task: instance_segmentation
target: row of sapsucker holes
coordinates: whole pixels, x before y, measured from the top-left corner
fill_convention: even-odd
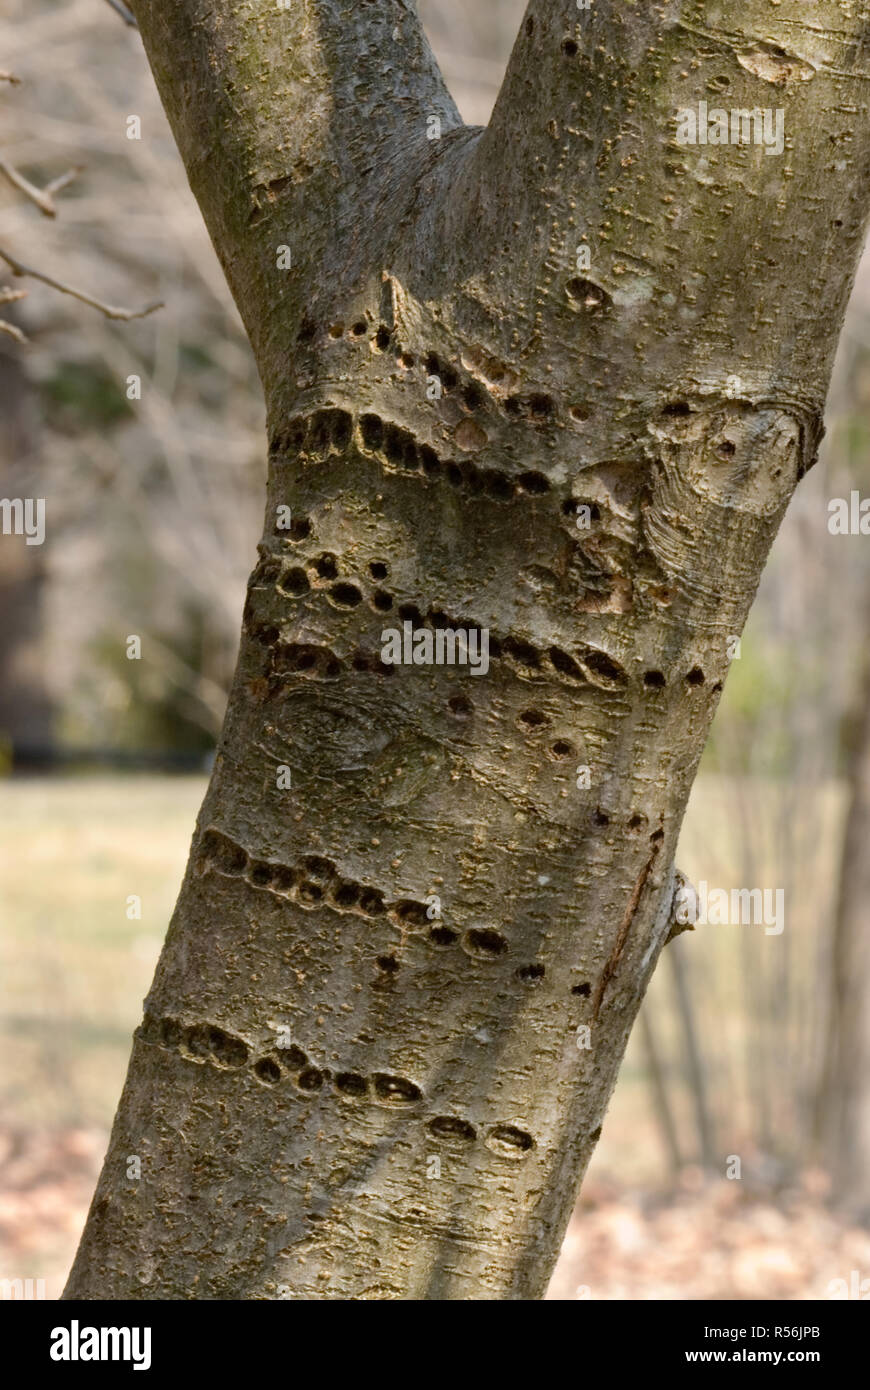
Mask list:
[[[253,1060],[252,1070],[258,1081],[269,1087],[278,1086],[288,1075],[296,1089],[307,1095],[318,1093],[329,1080],[338,1096],[355,1101],[371,1101],[392,1107],[416,1105],[424,1096],[421,1088],[407,1078],[378,1071],[369,1076],[353,1070],[336,1071],[314,1065],[298,1044],[285,1047],[277,1046]],[[183,1024],[180,1020],[168,1016],[158,1019],[146,1012],[139,1033],[143,1040],[178,1051],[187,1060],[212,1064],[223,1070],[239,1070],[252,1063],[251,1049],[244,1040],[211,1023]],[[484,1140],[492,1150],[513,1157],[522,1156],[534,1147],[533,1136],[513,1125],[500,1124],[490,1128]],[[426,1126],[433,1137],[449,1143],[472,1144],[478,1137],[475,1127],[465,1120],[450,1116],[437,1116]]]
[[[250,856],[242,846],[212,826],[205,832],[199,856],[200,873],[212,869],[229,877],[244,877],[250,886],[286,896],[309,910],[324,905],[343,912],[353,912],[371,919],[386,917],[403,931],[414,932],[427,930],[430,943],[438,947],[452,947],[459,941],[467,954],[477,959],[495,960],[509,951],[507,940],[501,932],[489,927],[471,928],[462,933],[431,917],[428,903],[410,899],[387,900],[384,892],[341,877],[333,862],[320,856],[305,856],[292,867]],[[542,963],[534,962],[516,969],[515,975],[523,984],[536,985],[545,977],[545,968]],[[392,979],[400,968],[395,956],[383,955],[377,958],[378,969]],[[598,824],[610,824],[610,817],[598,811]],[[633,817],[629,828],[637,828],[646,818]]]
[[[253,586],[273,584],[282,597],[296,599],[313,590],[325,590],[329,600],[337,609],[352,610],[364,601],[364,592],[357,583],[338,579],[338,558],[329,551],[310,559],[306,566],[288,563],[275,556],[266,556],[255,569],[251,582]],[[523,639],[509,636],[503,640],[490,636],[489,654],[491,659],[516,658],[516,664],[527,671],[545,668],[546,657],[557,673],[569,680],[590,681],[601,688],[617,688],[628,684],[628,674],[611,656],[598,650],[585,648],[578,662],[561,648],[538,649]],[[290,644],[294,650],[287,669],[330,679],[338,678],[342,669],[342,662],[327,649],[308,644]],[[439,610],[431,609],[424,615],[415,604],[403,603],[395,611],[399,620],[411,620],[416,627],[430,626],[434,629],[469,626],[464,620],[453,620]],[[350,660],[353,670],[391,673],[396,669],[361,651]],[[380,585],[368,597],[374,611],[385,614],[394,611],[396,597]],[[664,689],[668,683],[663,671],[652,669],[643,673],[643,684],[646,691]],[[695,665],[684,676],[689,686],[704,685],[706,678],[702,669]],[[375,579],[386,578],[389,572],[386,562],[373,561],[368,568]],[[535,722],[535,710],[520,715],[521,726],[529,733]]]
[[[421,363],[426,377],[437,377],[444,395],[451,396],[458,392],[463,405],[471,414],[479,411],[489,402],[501,407],[509,417],[526,419],[536,425],[548,425],[557,418],[557,403],[549,393],[537,391],[504,395],[483,389],[475,379],[462,377],[456,367],[442,359],[432,350],[420,357],[397,342],[388,326],[381,322],[370,337],[370,324],[361,316],[347,328],[343,322],[335,321],[328,326],[328,341],[337,342],[347,337],[358,342],[367,340],[377,353],[392,351],[400,368],[407,372]],[[612,307],[603,289],[574,276],[566,286],[569,299],[580,302],[587,308]],[[486,374],[489,385],[499,388],[511,373],[507,366],[488,353]],[[318,325],[306,315],[297,336],[300,342],[311,343],[318,335]],[[568,411],[574,420],[582,422],[589,418],[589,409],[581,404],[573,404]]]
[[[501,501],[510,501],[521,496],[542,496],[552,488],[549,479],[539,471],[527,470],[514,477],[500,470],[478,467],[469,461],[442,460],[431,446],[419,442],[412,432],[373,413],[366,413],[360,417],[357,441],[362,451],[397,469],[431,479],[441,478],[455,489]],[[270,450],[275,455],[300,454],[321,462],[333,454],[343,455],[353,439],[353,417],[344,409],[327,407],[306,416],[297,416],[285,430],[272,437]]]
[[[603,651],[589,647],[577,649],[576,657],[556,645],[540,649],[524,638],[512,635],[503,638],[489,632],[489,660],[504,660],[526,678],[557,676],[569,682],[590,683],[605,689],[618,689],[629,685],[629,675],[616,660]],[[302,673],[323,679],[337,679],[346,664],[327,648],[315,644],[281,642],[279,628],[273,625],[253,623],[248,631],[257,640],[271,648],[270,665],[272,674]],[[313,587],[307,571],[300,566],[288,566],[273,556],[262,561],[252,576],[251,587],[272,582],[283,597],[300,598]],[[414,603],[401,603],[394,611],[401,621],[410,621],[415,628],[480,630],[479,625],[460,618],[453,618],[438,609],[429,609],[425,614]],[[335,607],[351,609],[363,602],[364,594],[358,584],[341,580],[326,591]],[[352,670],[394,672],[395,667],[382,663],[378,657],[359,649],[350,660]],[[372,606],[380,613],[392,612],[395,599],[386,589],[378,588],[371,597]],[[312,563],[322,578],[324,562],[329,562],[329,573],[338,573],[334,555],[324,555]]]

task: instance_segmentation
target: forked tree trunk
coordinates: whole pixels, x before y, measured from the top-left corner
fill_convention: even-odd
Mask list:
[[[832,357],[862,237],[868,185],[867,11],[820,0],[808,25],[803,1],[678,4],[531,0],[489,129],[463,128],[410,4],[309,0],[281,10],[268,0],[135,0],[144,41],[193,186],[253,341],[269,406],[270,474],[261,557],[250,582],[237,678],[184,884],[136,1042],[108,1155],[66,1296],[92,1298],[538,1298],[543,1292],[641,1000],[670,924],[674,844],[704,741],[768,549],[794,486],[815,457]],[[785,148],[677,144],[676,110],[704,100],[712,106],[785,109]],[[490,667],[381,664],[382,629],[402,626],[488,630]]]

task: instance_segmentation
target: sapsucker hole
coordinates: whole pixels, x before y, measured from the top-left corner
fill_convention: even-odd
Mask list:
[[[338,564],[335,555],[327,552],[316,558],[314,565],[315,570],[319,577],[327,580],[336,579],[338,572]]]
[[[578,44],[573,38],[567,38],[562,41],[561,48],[564,55],[570,58],[576,57],[578,51]]]
[[[286,572],[277,588],[283,596],[299,597],[310,589],[310,583],[305,570],[300,567],[294,567]]]
[[[385,351],[389,346],[391,337],[389,329],[384,325],[380,325],[375,336],[375,344],[380,351]]]
[[[452,946],[458,940],[458,933],[442,924],[431,928],[429,934],[429,939],[434,945],[444,947]]]
[[[397,921],[404,926],[413,927],[424,927],[429,923],[428,911],[425,904],[411,900],[403,900],[395,904],[394,914]]]
[[[322,1088],[324,1077],[322,1071],[316,1067],[312,1066],[306,1066],[298,1075],[296,1083],[301,1090],[312,1092]]]
[[[545,977],[545,968],[543,964],[536,962],[518,968],[516,972],[517,977],[525,984],[535,984]]]
[[[476,1131],[473,1125],[467,1121],[457,1117],[449,1116],[438,1116],[429,1121],[428,1128],[433,1136],[441,1140],[468,1143],[473,1142],[476,1138]]]
[[[335,604],[341,607],[356,607],[362,600],[362,593],[355,585],[345,582],[340,582],[332,587],[329,592],[331,598]]]
[[[546,726],[550,722],[548,716],[541,711],[533,708],[530,708],[523,711],[518,717],[518,722],[523,729],[528,732]]]
[[[376,1073],[372,1078],[375,1094],[382,1101],[394,1104],[410,1104],[420,1099],[422,1095],[420,1088],[414,1083],[406,1078],[380,1073]]]
[[[368,1089],[368,1083],[365,1077],[360,1074],[352,1072],[340,1072],[335,1077],[334,1084],[337,1091],[343,1095],[356,1098],[366,1096]]]
[[[660,689],[665,687],[666,681],[663,673],[658,670],[649,670],[644,673],[644,684],[649,688],[653,688]]]
[[[471,953],[483,957],[498,957],[506,952],[508,943],[502,934],[491,928],[472,928],[466,932],[464,942],[465,946]]]
[[[487,1145],[495,1151],[513,1157],[520,1156],[533,1148],[534,1141],[531,1135],[512,1125],[499,1125],[491,1129],[486,1140]]]
[[[372,577],[377,580],[383,580],[387,578],[389,573],[388,565],[382,561],[373,561],[369,563],[369,571]]]
[[[571,991],[572,995],[587,997],[591,994],[591,985],[587,982],[583,982],[583,983],[572,986]]]
[[[274,1085],[280,1082],[281,1078],[281,1072],[279,1067],[273,1059],[267,1057],[259,1059],[254,1067],[254,1072],[258,1079],[265,1084],[270,1085]]]
[[[585,679],[582,671],[577,662],[567,653],[556,647],[550,647],[549,652],[550,660],[555,669],[565,676],[576,681],[581,681]]]
[[[695,666],[687,673],[686,680],[690,685],[697,686],[704,684],[705,680],[705,676],[701,668]]]
[[[550,754],[556,761],[561,761],[575,754],[576,751],[573,744],[566,740],[557,740],[550,747]]]
[[[550,491],[550,481],[542,474],[535,471],[526,471],[519,476],[517,481],[521,489],[525,492],[532,495],[542,495]]]

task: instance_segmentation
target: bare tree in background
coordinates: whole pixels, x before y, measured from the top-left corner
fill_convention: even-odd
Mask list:
[[[66,1295],[72,1297],[529,1298],[544,1289],[645,988],[670,930],[676,838],[704,740],[769,547],[794,486],[814,460],[834,348],[864,230],[870,171],[867,14],[821,0],[810,30],[797,0],[672,11],[603,0],[582,13],[568,0],[531,0],[488,128],[464,127],[408,5],[202,6],[194,0],[138,0],[132,5],[190,179],[254,347],[267,401],[271,470],[260,561],[251,577],[240,658],[214,775],[200,816],[188,870],[136,1043],[108,1155]],[[729,107],[782,109],[786,145],[774,159],[759,145],[686,146],[676,143],[676,111],[726,90]],[[489,633],[490,669],[383,663],[382,629],[407,623],[429,636],[449,627]],[[142,1157],[142,1181],[127,1181],[128,1155]]]

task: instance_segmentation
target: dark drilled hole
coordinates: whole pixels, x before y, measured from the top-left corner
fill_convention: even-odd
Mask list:
[[[551,647],[549,651],[550,660],[557,671],[573,680],[584,681],[583,673],[577,662],[567,653],[556,647]]]
[[[226,874],[242,874],[247,862],[247,855],[244,850],[219,832],[214,830],[208,830],[203,839],[203,855],[222,872]]]
[[[534,1146],[534,1141],[531,1135],[512,1125],[498,1125],[491,1129],[487,1138],[487,1144],[498,1151],[506,1154],[517,1155],[527,1152]]]
[[[286,596],[299,597],[310,589],[309,579],[304,569],[295,567],[286,572],[278,586],[278,591]]]
[[[324,1078],[323,1073],[317,1067],[311,1066],[306,1066],[300,1073],[297,1078],[297,1084],[299,1088],[305,1091],[314,1091],[318,1090],[322,1087]]]
[[[431,1134],[438,1139],[468,1143],[473,1142],[476,1138],[476,1131],[473,1125],[467,1121],[457,1117],[447,1116],[439,1116],[432,1119],[429,1123],[428,1128]]]
[[[397,920],[402,924],[409,927],[422,927],[427,925],[429,920],[426,905],[413,900],[402,900],[395,904],[394,913]]]
[[[533,471],[527,471],[520,475],[518,479],[519,486],[526,492],[532,495],[542,495],[550,491],[550,482],[543,474]]]
[[[361,417],[360,428],[364,446],[373,451],[379,451],[383,445],[384,433],[383,422],[380,417],[374,414],[366,414]]]
[[[332,892],[332,900],[335,905],[343,909],[349,909],[355,906],[359,899],[360,890],[358,885],[350,881],[346,881],[338,884]]]
[[[551,745],[550,751],[552,756],[558,760],[562,760],[574,754],[575,750],[573,745],[569,742],[565,740],[558,740]]]
[[[524,983],[529,984],[534,984],[540,981],[545,975],[545,968],[543,964],[539,963],[531,963],[517,969],[516,973],[517,977]]]
[[[385,973],[391,975],[396,973],[399,969],[399,964],[395,957],[391,955],[381,955],[376,958],[376,963],[379,969]]]
[[[624,683],[627,678],[624,669],[604,652],[596,650],[587,652],[584,659],[588,669],[603,678],[616,683]]]
[[[384,914],[385,908],[383,894],[376,889],[366,888],[360,893],[359,906],[363,914],[369,916],[378,916]]]
[[[576,41],[570,38],[565,38],[561,45],[561,49],[564,55],[570,58],[576,57],[578,51],[578,45]]]
[[[500,956],[506,952],[508,943],[502,934],[491,928],[472,928],[465,934],[465,946],[472,952],[477,955],[490,958]]]
[[[438,946],[452,946],[458,938],[457,932],[443,925],[431,927],[429,934],[429,940],[434,944]]]
[[[587,982],[585,982],[571,987],[571,993],[578,996],[587,997],[591,994],[591,985]]]
[[[360,603],[363,596],[358,587],[348,582],[341,582],[334,585],[329,592],[333,602],[342,607],[354,607]]]
[[[704,672],[697,666],[691,669],[687,674],[686,679],[690,685],[702,685],[705,680]]]
[[[326,579],[333,579],[337,577],[338,571],[338,566],[336,556],[328,552],[318,556],[314,563],[314,567],[319,577]]]
[[[254,1067],[255,1074],[260,1081],[268,1085],[276,1085],[281,1079],[281,1072],[277,1063],[272,1058],[262,1058],[257,1061]]]
[[[284,1048],[278,1046],[282,1062],[285,1068],[292,1073],[301,1071],[308,1063],[308,1058],[304,1051],[294,1044]]]
[[[410,1104],[420,1099],[422,1095],[420,1088],[414,1083],[406,1078],[381,1073],[377,1073],[372,1077],[375,1094],[380,1100],[395,1104]]]
[[[535,669],[539,666],[540,656],[536,648],[530,643],[518,637],[507,637],[503,643],[503,650],[504,654],[527,668]]]
[[[375,336],[375,344],[379,350],[384,351],[389,347],[391,335],[388,328],[384,325],[380,325]]]
[[[665,687],[666,683],[664,675],[661,671],[655,670],[649,670],[644,673],[644,683],[647,687],[660,689]]]
[[[263,887],[271,885],[273,878],[273,869],[271,865],[264,861],[258,861],[251,864],[249,870],[249,880],[254,886]]]
[[[212,1028],[209,1033],[209,1047],[213,1058],[224,1066],[236,1068],[244,1065],[248,1059],[248,1047],[243,1041],[230,1035],[218,1028]]]
[[[519,725],[528,731],[546,726],[550,722],[548,716],[539,710],[532,708],[523,711],[518,717],[518,721]]]
[[[369,571],[372,577],[377,580],[383,580],[387,578],[389,573],[388,565],[382,561],[373,561],[369,563]]]
[[[337,1091],[345,1096],[356,1097],[366,1096],[368,1089],[368,1084],[366,1079],[363,1075],[352,1072],[340,1072],[335,1077],[334,1084]]]

